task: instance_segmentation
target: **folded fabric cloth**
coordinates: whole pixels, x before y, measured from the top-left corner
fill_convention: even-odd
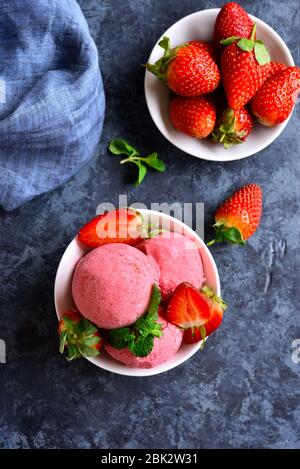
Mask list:
[[[11,210],[40,194],[51,190],[71,177],[94,153],[102,130],[105,102],[101,75],[99,70],[97,49],[90,35],[87,24],[78,4],[73,0],[1,0],[0,5],[0,205],[6,210]]]

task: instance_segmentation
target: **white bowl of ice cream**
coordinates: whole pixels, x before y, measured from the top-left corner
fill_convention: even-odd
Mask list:
[[[201,238],[190,227],[178,220],[164,213],[148,210],[139,210],[145,220],[152,222],[150,226],[163,228],[167,232],[159,237],[168,236],[168,231],[172,232],[171,238],[160,246],[161,240],[157,242],[144,241],[139,248],[125,245],[109,244],[91,251],[75,238],[70,243],[62,257],[56,275],[54,291],[56,312],[59,319],[67,311],[75,307],[85,316],[100,327],[109,328],[123,327],[133,322],[145,309],[149,300],[149,290],[151,283],[159,283],[162,295],[166,299],[177,282],[185,281],[194,283],[197,288],[207,284],[220,296],[220,282],[217,267],[210,252]],[[153,340],[161,341],[154,349],[156,353],[151,353],[150,360],[142,359],[144,367],[132,366],[131,353],[127,350],[112,350],[110,346],[103,347],[100,356],[87,359],[100,368],[123,375],[136,376],[150,376],[167,371],[181,364],[197,352],[200,347],[199,343],[189,345],[182,343],[181,331],[161,318],[163,323],[164,336]],[[172,265],[172,258],[166,259],[168,255],[172,256],[172,244],[177,250],[184,236],[186,252],[180,256],[180,262],[189,262],[191,269],[184,270],[183,265]],[[88,272],[95,264],[101,277],[102,288],[100,293],[94,278],[91,283]],[[114,298],[118,298],[119,312],[118,316],[109,314],[114,310]],[[97,315],[97,301],[101,301],[102,313],[100,324]],[[118,273],[119,256],[125,259],[124,269]],[[155,365],[159,353],[166,359],[163,363]],[[127,366],[113,358],[116,354],[117,359],[125,359]],[[118,317],[111,324],[109,316]],[[199,270],[195,263],[196,255],[199,260]],[[163,270],[157,268],[157,262],[152,259],[156,258]],[[98,295],[98,300],[94,302],[88,301]],[[83,294],[81,285],[85,285]],[[189,249],[196,244],[196,249]]]

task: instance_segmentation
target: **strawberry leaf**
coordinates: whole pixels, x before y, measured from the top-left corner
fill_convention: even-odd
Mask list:
[[[264,65],[270,62],[270,56],[268,51],[265,45],[260,41],[256,41],[254,47],[254,51],[255,57],[257,61],[260,65]]]
[[[93,336],[91,337],[85,337],[83,341],[84,345],[89,346],[94,346],[98,344],[99,344],[100,340],[101,340],[99,336]]]
[[[251,52],[252,51],[254,46],[254,42],[249,39],[245,38],[241,38],[237,43],[238,47],[244,51],[249,52]]]
[[[234,227],[232,227],[223,231],[223,239],[233,244],[239,244],[243,245],[246,243],[245,242],[242,238],[241,232],[236,228]]]
[[[78,345],[78,352],[79,352],[81,356],[86,357],[95,357],[99,355],[100,353],[97,349],[89,347],[89,346],[82,345]]]
[[[221,44],[226,46],[231,44],[241,39],[240,37],[236,36],[231,36],[231,37],[224,39],[223,38],[220,42]]]

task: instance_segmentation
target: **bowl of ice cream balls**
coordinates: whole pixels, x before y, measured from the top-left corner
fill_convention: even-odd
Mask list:
[[[84,357],[102,369],[123,375],[138,376],[149,376],[164,372],[178,366],[204,347],[205,341],[221,324],[226,306],[220,297],[220,282],[217,267],[210,252],[198,234],[182,221],[161,212],[143,209],[123,208],[98,215],[83,226],[64,252],[57,271],[54,290],[56,312],[59,320],[59,351],[65,353],[68,360]]]
[[[268,25],[259,19],[249,14],[237,2],[228,2],[220,9],[210,9],[196,12],[181,19],[164,32],[155,45],[146,64],[145,85],[145,95],[148,108],[154,122],[162,134],[174,145],[192,156],[213,161],[229,161],[244,158],[261,151],[273,142],[285,128],[291,116],[300,88],[300,69],[295,66],[291,53],[282,38]]]

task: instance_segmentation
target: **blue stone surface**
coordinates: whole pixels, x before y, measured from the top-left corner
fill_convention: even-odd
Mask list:
[[[215,163],[198,160],[182,153],[165,140],[155,127],[147,111],[143,91],[144,73],[140,66],[147,58],[154,43],[164,30],[183,16],[202,9],[220,6],[220,2],[195,0],[79,0],[99,50],[107,98],[107,109],[103,136],[94,159],[62,187],[33,201],[11,213],[0,212],[1,297],[0,338],[6,341],[7,363],[0,366],[0,447],[15,448],[300,448],[300,363],[292,359],[293,341],[300,338],[299,240],[300,234],[299,205],[300,201],[299,106],[295,111],[286,129],[273,144],[258,154],[245,160],[228,163]],[[219,245],[211,248],[220,272],[223,296],[229,304],[222,326],[208,341],[204,352],[196,355],[181,366],[162,375],[141,379],[119,376],[100,370],[85,360],[69,363],[58,354],[57,323],[53,301],[53,284],[58,263],[65,248],[82,224],[95,214],[96,206],[103,201],[117,203],[119,194],[127,194],[130,202],[205,202],[207,240],[214,209],[233,190],[248,182],[256,182],[262,185],[264,193],[264,212],[260,229],[243,248]],[[283,38],[299,65],[299,4],[297,0],[282,2],[278,0],[239,1],[248,11],[271,25]],[[133,189],[126,169],[119,166],[119,159],[107,154],[107,144],[114,137],[124,137],[146,153],[155,150],[169,164],[166,174],[150,173],[139,189]]]

